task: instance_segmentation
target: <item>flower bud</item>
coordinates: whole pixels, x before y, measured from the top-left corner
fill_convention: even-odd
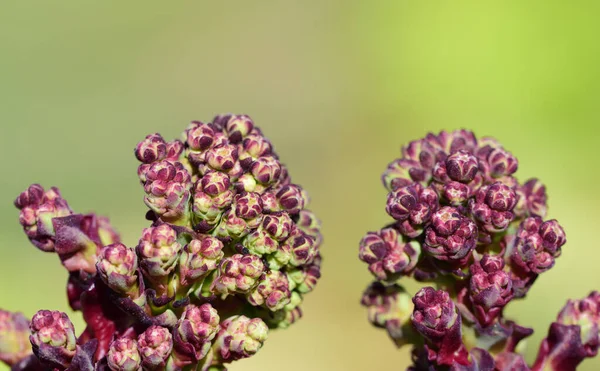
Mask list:
[[[446,206],[441,208],[432,217],[431,225],[425,230],[425,242],[423,246],[424,251],[436,259],[444,261],[459,261],[470,254],[476,242],[477,232],[477,228],[474,222],[460,213],[459,210],[453,207]]]
[[[260,228],[256,230],[245,236],[242,242],[242,245],[249,250],[250,253],[261,256],[267,254],[273,253],[277,250],[279,245],[277,241],[272,237],[269,234],[264,228]]]
[[[262,274],[257,285],[248,295],[248,300],[252,305],[257,306],[262,305],[272,311],[276,311],[281,309],[290,302],[291,293],[289,287],[290,285],[286,274],[279,271],[272,271]]]
[[[190,285],[201,278],[206,276],[210,272],[216,269],[220,261],[224,255],[223,250],[224,244],[216,238],[210,236],[206,236],[201,240],[195,239],[190,241],[183,249],[179,262],[180,282],[185,286]]]
[[[145,275],[156,278],[168,276],[176,266],[179,257],[179,253],[182,247],[177,240],[177,232],[167,224],[161,224],[161,225],[144,229],[142,236],[137,247],[137,251],[140,261],[140,265]]]
[[[295,290],[302,294],[310,292],[314,289],[321,276],[321,257],[319,253],[311,264],[298,267],[289,268],[287,272],[290,288]]]
[[[0,361],[4,362],[9,366],[14,365],[31,354],[31,345],[29,341],[29,321],[24,317],[22,313],[14,313],[6,311],[0,309]]]
[[[290,214],[296,214],[302,210],[308,202],[308,197],[305,191],[299,186],[292,184],[288,184],[283,187],[277,192],[276,196],[281,210],[287,211]]]
[[[142,141],[138,143],[135,149],[135,155],[137,159],[141,162],[145,164],[150,164],[154,162],[163,160],[166,157],[167,149],[166,143],[161,135],[157,133],[149,135]]]
[[[561,251],[560,248],[566,241],[564,232],[558,223],[554,220],[543,222],[541,218],[537,217],[529,217],[520,224],[515,241],[510,253],[511,261],[525,272],[533,272],[537,274],[541,273],[553,267],[555,258],[559,256]]]
[[[471,196],[472,192],[471,188],[465,184],[455,181],[449,181],[441,186],[441,193],[444,199],[447,200],[450,205],[455,206],[463,205]]]
[[[491,151],[487,157],[487,161],[489,168],[490,175],[495,178],[511,175],[517,170],[518,166],[518,162],[516,158],[509,152],[501,148],[496,148]]]
[[[298,215],[298,221],[297,219],[296,227],[300,229],[308,235],[313,237],[320,242],[322,238],[320,230],[321,230],[321,224],[320,220],[316,217],[314,213],[308,210],[301,210]]]
[[[519,217],[530,216],[537,216],[543,218],[546,216],[547,210],[547,199],[545,186],[537,179],[534,178],[529,180],[522,186],[517,187],[517,193],[519,196],[518,202],[515,208],[515,212]]]
[[[517,197],[514,191],[509,187],[500,182],[496,182],[491,185],[480,188],[476,195],[475,199],[471,199],[469,205],[470,212],[479,223],[481,229],[491,233],[496,233],[506,230],[514,218],[513,209],[517,202]]]
[[[219,329],[219,323],[220,319],[216,309],[207,303],[200,306],[190,305],[186,306],[182,315],[175,326],[173,333],[174,335],[174,346],[177,351],[197,362],[207,355],[211,346],[211,342]]]
[[[317,246],[313,237],[311,237],[300,230],[296,228],[291,232],[289,237],[282,243],[290,252],[290,265],[297,266],[308,264],[312,262],[318,252],[317,250]]]
[[[59,190],[53,187],[46,191],[38,184],[33,184],[25,191],[20,194],[15,201],[15,206],[20,210],[19,221],[30,241],[38,248],[43,251],[50,252],[54,251],[54,243],[55,231],[52,219],[73,214],[66,201],[62,198]]]
[[[411,317],[414,307],[411,296],[400,286],[395,284],[387,286],[375,280],[367,289],[363,294],[361,304],[367,308],[368,312],[368,319],[374,326],[386,329],[390,337],[399,344],[406,342],[410,342],[412,336]]]
[[[185,132],[185,141],[189,148],[193,151],[203,151],[211,147],[214,141],[215,133],[213,129],[210,125],[197,121],[193,121]]]
[[[109,350],[106,357],[108,366],[112,371],[136,371],[140,370],[141,362],[141,358],[136,340],[125,338],[119,338],[111,343]]]
[[[429,133],[425,138],[410,142],[407,146],[403,147],[402,152],[404,158],[418,162],[423,169],[431,170],[437,162],[446,157],[446,155],[443,151],[443,146],[436,135]]]
[[[270,142],[263,136],[259,134],[251,133],[244,138],[241,145],[241,149],[239,155],[239,160],[243,167],[246,168],[250,166],[252,162],[263,156],[268,156],[272,154],[272,146]]]
[[[437,351],[437,363],[441,365],[451,365],[456,354],[463,346],[461,338],[461,318],[454,304],[446,291],[440,290],[436,290],[431,287],[424,287],[413,297],[414,309],[411,319],[414,327],[427,341],[433,349]]]
[[[73,325],[66,314],[58,311],[41,310],[36,313],[32,319],[30,327],[31,331],[30,340],[34,354],[45,364],[53,368],[64,370],[69,366],[76,350],[76,338]]]
[[[391,228],[385,228],[377,232],[369,232],[360,242],[359,258],[363,261],[369,264],[369,270],[378,280],[393,281],[404,275],[409,275],[415,267],[418,261],[421,250],[418,242],[415,241],[407,243],[403,242],[401,237],[395,229]]]
[[[146,181],[144,185],[144,189],[146,193],[145,201],[146,205],[160,217],[167,221],[177,220],[186,216],[188,212],[188,203],[190,196],[190,175],[180,162],[173,163],[164,160],[153,164],[145,175]]]
[[[420,166],[419,162],[412,160],[401,158],[403,159],[398,159],[389,164],[382,176],[382,182],[388,191],[392,191],[401,187],[404,187],[416,182],[420,183],[424,185],[431,179],[431,171],[428,171]]]
[[[453,153],[445,159],[445,165],[446,171],[450,179],[463,183],[467,183],[473,180],[478,171],[479,171],[477,158],[473,155],[465,150],[460,150]]]
[[[142,361],[142,366],[144,370],[161,370],[166,366],[167,360],[171,353],[173,346],[173,341],[172,336],[168,329],[164,327],[154,325],[145,330],[143,333],[138,336],[137,342]]]
[[[249,116],[245,115],[232,115],[225,124],[225,129],[228,135],[229,141],[235,144],[240,142],[254,129],[254,124],[252,120]]]
[[[229,362],[249,357],[255,354],[262,346],[268,335],[268,326],[259,318],[250,319],[244,315],[230,317],[221,323],[221,329],[218,334],[215,341],[215,349],[218,353],[220,359],[226,362]]]
[[[558,315],[557,322],[566,325],[576,325],[580,327],[581,344],[583,344],[587,357],[593,357],[597,355],[600,344],[600,294],[594,290],[588,297],[578,300],[569,300]]]
[[[389,215],[400,222],[401,230],[411,237],[415,237],[419,235],[422,230],[424,224],[430,220],[432,215],[438,208],[438,197],[435,191],[429,187],[422,187],[419,183],[414,183],[408,186],[396,189],[388,194],[386,209]]]
[[[270,214],[264,216],[261,227],[268,233],[268,235],[277,241],[282,241],[286,240],[289,236],[293,228],[294,224],[288,213],[284,212],[278,212]],[[306,234],[310,235],[309,233]]]
[[[97,271],[104,282],[114,291],[124,294],[133,289],[137,283],[137,257],[135,251],[120,243],[105,246],[101,251],[96,264]]]
[[[504,272],[504,259],[500,256],[484,255],[480,261],[474,263],[470,268],[471,276],[469,290],[470,299],[473,304],[475,314],[483,327],[490,325],[502,312],[505,305],[513,298],[512,283],[508,273]]]
[[[212,171],[205,174],[196,184],[193,201],[192,210],[195,216],[209,225],[215,225],[225,209],[232,204],[234,196],[231,186],[229,175],[219,172]]]
[[[225,295],[235,293],[247,293],[254,287],[265,269],[264,264],[260,258],[254,255],[247,255],[235,254],[236,255],[223,259],[219,268],[218,275],[212,283],[211,290],[216,293]]]
[[[279,177],[281,173],[282,168],[280,163],[275,157],[271,156],[263,156],[256,159],[250,166],[250,171],[252,175],[259,184],[266,186],[273,184]]]
[[[236,216],[245,220],[250,228],[255,228],[259,225],[262,220],[263,215],[262,214],[263,210],[262,205],[260,194],[253,192],[245,192],[245,193],[236,195],[234,203],[235,205],[235,212]]]
[[[208,166],[213,169],[219,171],[227,172],[233,169],[238,159],[238,151],[236,146],[228,144],[223,144],[216,146],[209,149],[206,154],[206,159]]]

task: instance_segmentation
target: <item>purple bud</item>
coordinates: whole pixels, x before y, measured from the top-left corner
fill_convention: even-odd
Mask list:
[[[273,184],[279,177],[281,173],[282,167],[279,161],[275,157],[268,155],[270,156],[263,156],[258,158],[252,163],[250,167],[250,171],[253,176],[257,182],[263,185],[267,186]]]
[[[137,342],[142,361],[142,366],[144,370],[159,370],[164,369],[168,358],[171,354],[173,343],[172,335],[167,328],[159,326],[151,326],[138,336]]]
[[[526,216],[537,216],[544,218],[547,212],[547,199],[545,186],[537,179],[534,178],[527,181],[524,185],[517,188],[517,193],[519,196],[519,200],[515,209],[516,214],[521,217]]]
[[[223,214],[219,224],[213,233],[219,238],[230,239],[239,239],[244,237],[250,232],[252,225],[257,225],[256,221],[251,221],[249,222],[244,219],[237,216],[234,210],[230,209]]]
[[[529,217],[520,224],[515,241],[510,253],[511,261],[525,272],[533,272],[537,274],[541,273],[551,268],[554,264],[554,259],[560,255],[560,248],[566,241],[564,232],[555,220],[544,222],[538,217]]]
[[[425,185],[431,179],[431,171],[422,168],[419,162],[413,160],[402,158],[403,159],[398,159],[389,164],[382,176],[382,180],[385,187],[390,191],[392,191],[398,188],[407,186],[415,182],[418,182]]]
[[[144,200],[147,206],[165,221],[174,221],[185,217],[188,212],[188,203],[190,196],[191,181],[189,172],[178,162],[172,163],[166,160],[155,163],[150,167],[145,175],[146,181],[144,185],[144,189],[146,193]]]
[[[145,164],[150,164],[154,162],[162,160],[166,157],[167,149],[166,143],[161,135],[157,133],[149,135],[142,141],[138,143],[135,149],[135,155],[137,159],[141,162]]]
[[[422,230],[422,226],[430,220],[432,215],[438,209],[438,197],[435,191],[429,187],[422,187],[419,183],[414,183],[408,186],[396,189],[388,194],[386,209],[389,215],[400,222],[400,226],[409,225],[401,229],[403,233],[405,230],[410,237],[416,237]],[[419,233],[410,233],[410,231],[419,231]]]
[[[189,242],[183,249],[179,262],[180,280],[184,286],[190,285],[217,268],[218,264],[224,255],[223,250],[223,243],[216,238],[210,236],[206,236],[201,240],[195,239]]]
[[[314,213],[308,210],[303,210],[298,214],[298,218],[296,226],[304,232],[309,235],[320,241],[322,238],[320,230],[321,230],[321,224],[320,220],[316,217]]]
[[[415,241],[407,243],[403,242],[401,237],[395,229],[391,228],[385,228],[377,232],[369,232],[360,242],[359,258],[363,261],[369,264],[369,269],[377,279],[381,280],[392,281],[403,275],[409,275],[415,267],[419,259],[421,250],[418,242]]]
[[[446,291],[440,290],[436,290],[431,287],[424,287],[413,297],[414,311],[411,318],[414,327],[427,341],[437,354],[437,363],[441,365],[451,365],[459,351],[463,346],[461,335],[461,318],[454,304]]]
[[[14,365],[31,354],[31,345],[29,341],[29,323],[28,319],[24,317],[22,313],[14,313],[6,311],[0,309],[0,361],[4,362],[9,366]]]
[[[246,255],[236,254],[222,260],[218,271],[218,275],[212,283],[211,290],[216,293],[221,294],[246,293],[255,287],[265,268],[264,264],[260,258],[254,255]]]
[[[469,293],[471,301],[473,304],[474,313],[484,328],[489,325],[501,314],[504,307],[513,297],[512,282],[508,274],[504,270],[504,259],[500,256],[484,255],[482,259],[470,266],[471,277]]]
[[[234,193],[231,187],[229,175],[219,172],[212,171],[205,174],[196,184],[193,201],[192,210],[196,217],[210,225],[215,225],[225,209],[231,205],[234,197]]]
[[[242,166],[245,168],[251,164],[254,161],[263,156],[267,156],[272,154],[272,146],[270,142],[263,136],[258,134],[250,134],[244,138],[241,147],[239,155]]]
[[[319,253],[311,264],[298,267],[289,268],[287,272],[290,288],[295,290],[302,294],[310,292],[314,289],[321,276],[321,257]]]
[[[465,184],[455,181],[450,181],[442,185],[442,194],[444,199],[447,200],[450,205],[454,206],[458,206],[463,204],[471,197],[472,191],[470,187]]]
[[[259,193],[253,192],[245,192],[245,193],[236,195],[234,199],[235,211],[236,216],[241,218],[247,221],[250,228],[255,228],[259,225],[262,220],[263,215],[262,214],[263,211],[261,198]]]
[[[511,175],[517,170],[518,166],[518,162],[516,158],[509,152],[501,148],[495,148],[489,153],[487,157],[487,161],[489,168],[490,175],[495,178]]]
[[[211,343],[218,331],[220,319],[216,309],[215,309],[208,303],[199,306],[191,305],[186,306],[182,315],[175,326],[174,331],[174,345],[177,352],[191,358],[196,362],[200,360],[206,356],[210,350]]]
[[[277,241],[283,241],[287,239],[294,225],[288,213],[284,212],[280,212],[267,215],[263,218],[261,227],[268,233],[270,237],[271,237]]]
[[[467,183],[473,180],[479,169],[478,166],[478,161],[476,157],[470,153],[464,150],[460,150],[453,153],[445,159],[445,166],[447,174],[452,180],[464,183]]]
[[[477,141],[474,133],[468,130],[461,129],[453,131],[452,133],[441,132],[438,136],[438,140],[445,145],[446,153],[451,154],[460,150],[463,150],[472,153],[474,153],[477,147]]]
[[[136,340],[125,338],[119,338],[111,343],[109,350],[106,357],[109,368],[113,371],[136,371],[140,370],[141,362],[141,358]]]
[[[283,248],[288,248],[291,254],[290,260],[290,264],[294,266],[299,266],[311,263],[318,252],[315,239],[296,228],[292,231],[287,239],[282,243],[285,247]]]
[[[308,202],[308,197],[306,193],[300,186],[294,184],[284,185],[277,193],[276,196],[281,209],[286,211],[290,214],[296,214],[300,212],[305,206]]]
[[[225,129],[228,135],[230,142],[235,144],[240,142],[254,129],[254,124],[252,120],[249,116],[245,115],[232,115],[225,124]]]
[[[134,288],[137,283],[137,257],[135,251],[120,243],[105,246],[101,251],[96,264],[97,271],[104,282],[113,290],[120,293],[126,293]]]
[[[36,313],[32,319],[30,327],[31,331],[30,340],[34,354],[45,364],[51,367],[63,370],[67,368],[71,362],[76,350],[76,338],[73,325],[66,314],[58,311],[41,310]]]
[[[278,249],[279,245],[278,241],[269,235],[269,234],[264,228],[260,228],[245,236],[244,240],[242,241],[242,245],[246,248],[253,254],[261,256],[265,254],[269,254],[273,253]]]
[[[496,233],[506,230],[514,218],[513,209],[517,202],[517,197],[514,191],[506,185],[500,182],[496,182],[491,185],[480,188],[477,192],[475,198],[470,200],[469,205],[470,212],[479,223],[481,229],[491,233]]]
[[[594,290],[588,297],[578,300],[569,300],[558,315],[557,322],[566,325],[576,325],[580,327],[581,342],[583,345],[586,353],[586,357],[593,357],[597,355],[600,344],[600,294]]]
[[[15,201],[15,206],[20,210],[19,221],[30,241],[38,248],[43,251],[50,252],[54,251],[54,243],[55,231],[52,219],[73,214],[66,201],[62,198],[59,190],[53,187],[46,191],[38,184],[33,184],[25,191],[20,194]]]
[[[206,160],[208,165],[213,169],[219,171],[227,172],[233,169],[236,164],[238,160],[238,150],[236,146],[229,144],[222,144],[217,146],[213,147],[207,151],[206,156]]]
[[[259,280],[258,284],[247,296],[249,303],[255,306],[260,306],[262,305],[272,311],[276,311],[281,309],[290,302],[291,293],[287,276],[282,272],[273,270],[267,273],[263,273]]]
[[[191,150],[196,151],[203,151],[211,147],[214,141],[215,137],[215,132],[211,126],[207,124],[200,122],[196,121],[191,123],[185,133],[185,137],[186,143]]]
[[[221,360],[228,362],[250,357],[260,350],[268,335],[268,326],[259,318],[255,318],[251,319],[242,315],[240,316],[234,316],[227,319],[221,323],[221,329],[216,338],[214,348],[218,353]]]
[[[446,206],[434,213],[430,226],[425,230],[425,242],[423,246],[424,251],[436,259],[446,261],[459,261],[469,256],[476,242],[477,232],[477,228],[474,222],[460,213],[459,210],[453,207]]]
[[[361,304],[367,308],[368,312],[368,319],[374,326],[386,329],[390,337],[400,345],[411,341],[413,334],[411,323],[411,317],[414,307],[411,296],[400,286],[395,284],[387,286],[375,280],[367,289],[363,294]]]
[[[422,168],[431,170],[437,162],[446,157],[446,154],[444,153],[443,144],[439,141],[438,137],[430,133],[425,138],[411,142],[407,146],[403,147],[402,152],[404,158],[418,162]]]
[[[136,250],[140,260],[140,265],[145,275],[149,277],[153,277],[157,278],[166,276],[173,271],[177,263],[182,246],[177,240],[177,232],[167,224],[163,224],[156,227],[145,228]]]
[[[118,233],[111,224],[109,219],[107,217],[99,216],[96,218],[98,230],[98,235],[100,239],[101,245],[105,246],[110,244],[119,243],[121,239]]]

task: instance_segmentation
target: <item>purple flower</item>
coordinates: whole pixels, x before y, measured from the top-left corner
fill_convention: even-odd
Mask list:
[[[176,325],[173,332],[174,342],[174,346],[179,356],[188,357],[195,363],[202,359],[209,353],[212,341],[216,335],[219,328],[220,319],[218,313],[210,304],[207,303],[200,306],[188,305]]]
[[[164,277],[170,274],[175,268],[179,257],[179,253],[182,249],[181,245],[177,240],[177,234],[175,230],[167,224],[163,224],[156,227],[145,228],[137,247],[137,252],[143,273],[148,277]]]
[[[96,267],[100,277],[111,289],[119,293],[125,294],[135,289],[138,280],[137,273],[137,257],[135,251],[120,243],[105,246],[101,251],[96,264]]]
[[[75,354],[76,348],[76,338],[73,325],[66,314],[58,311],[41,310],[34,315],[30,324],[31,331],[30,340],[34,354],[45,364],[51,367],[61,370],[65,370],[70,364]]]
[[[218,274],[212,284],[211,290],[216,293],[220,294],[247,293],[256,286],[260,277],[265,269],[264,264],[259,257],[252,255],[247,255],[235,254],[233,256],[223,259],[219,267]]]
[[[559,256],[561,251],[560,248],[566,241],[564,230],[560,226],[555,220],[543,222],[541,218],[537,217],[529,217],[520,224],[514,244],[511,250],[511,262],[521,269],[525,272],[541,273],[553,267],[555,258]]]
[[[512,284],[511,278],[504,270],[504,259],[500,256],[484,255],[482,259],[470,266],[470,271],[471,275],[469,289],[469,293],[470,299],[473,304],[474,313],[483,327],[488,326],[501,314],[504,307],[513,297]]]
[[[401,276],[410,274],[416,265],[420,255],[420,245],[415,241],[405,243],[395,229],[391,228],[386,228],[376,232],[369,232],[360,242],[359,258],[369,265],[369,269],[378,280],[394,281]]]
[[[424,224],[430,221],[432,215],[438,208],[438,197],[435,191],[429,187],[422,187],[419,183],[414,183],[408,186],[396,189],[388,194],[386,211],[391,216],[399,222],[399,228],[403,234],[411,237],[415,237],[421,234]]]
[[[190,190],[191,186],[190,175],[187,169],[179,162],[171,163],[167,159],[153,164],[145,174],[146,182],[145,180],[144,189],[146,193],[144,200],[147,206],[159,217],[165,221],[172,222],[176,222],[187,218],[189,211]]]
[[[139,142],[135,149],[135,155],[138,160],[144,164],[150,164],[162,160],[166,157],[167,151],[167,147],[166,143],[161,135],[157,133],[147,135],[143,141]]]
[[[215,270],[224,255],[223,250],[224,245],[221,241],[213,237],[207,236],[201,240],[195,239],[189,242],[182,250],[179,262],[179,266],[180,278],[182,285],[187,286],[204,277],[210,272]]]
[[[248,300],[252,305],[257,306],[263,305],[271,311],[276,311],[281,309],[290,302],[291,293],[290,290],[290,284],[287,277],[284,273],[277,271],[271,271],[269,272],[263,273],[258,282],[258,284],[248,295]]]
[[[477,232],[477,228],[474,222],[460,213],[458,209],[446,206],[434,213],[430,226],[425,231],[425,242],[423,246],[424,251],[436,259],[444,261],[459,261],[469,256],[476,242]]]
[[[217,224],[224,211],[232,204],[234,197],[234,193],[231,188],[231,183],[228,175],[220,172],[209,172],[204,175],[196,184],[193,198],[192,211],[198,223],[202,223],[203,227],[203,231],[209,231]]]
[[[164,369],[168,358],[171,354],[173,346],[173,340],[171,334],[167,328],[159,326],[151,326],[138,336],[137,342],[142,361],[142,366],[144,370],[159,370]]]
[[[310,292],[314,289],[321,276],[321,256],[318,254],[315,258],[312,263],[303,266],[288,268],[287,274],[290,285],[290,289],[294,289],[300,293],[303,294]]]
[[[225,362],[229,362],[240,359],[249,357],[255,354],[262,346],[268,335],[268,328],[264,322],[259,318],[255,318],[251,319],[242,315],[240,316],[234,316],[227,319],[221,323],[221,328],[215,340],[215,349],[220,359]]]
[[[106,358],[109,368],[113,371],[136,371],[140,370],[141,362],[141,358],[136,340],[125,338],[121,338],[112,342]]]
[[[515,212],[519,217],[536,216],[545,218],[547,211],[547,199],[545,186],[537,179],[534,178],[529,180],[521,186],[517,187],[517,193],[519,197],[519,200],[515,208]]]
[[[469,203],[469,209],[474,218],[479,224],[480,228],[489,233],[496,233],[506,230],[514,218],[513,209],[517,202],[517,197],[515,193],[511,188],[500,182],[496,182],[490,185],[482,187],[477,192],[474,199],[471,199]]]
[[[597,355],[600,344],[600,295],[596,290],[587,297],[580,300],[569,300],[558,315],[557,322],[566,325],[576,325],[580,327],[581,342],[585,350],[586,357],[593,357]]]

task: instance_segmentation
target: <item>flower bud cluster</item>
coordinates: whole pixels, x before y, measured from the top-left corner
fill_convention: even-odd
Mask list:
[[[87,326],[79,335],[64,312],[40,310],[29,323],[22,315],[0,311],[0,360],[19,370],[102,370],[125,371],[154,370],[224,370],[227,363],[252,356],[262,347],[270,329],[285,328],[301,318],[303,297],[314,289],[320,276],[322,239],[319,220],[307,208],[308,194],[293,182],[270,142],[247,115],[220,115],[207,123],[193,121],[179,139],[167,143],[160,134],[150,134],[136,146],[134,154],[140,162],[138,176],[143,187],[150,225],[143,230],[136,246],[125,246],[106,218],[75,213],[55,187],[47,190],[34,183],[14,203],[20,211],[19,220],[29,240],[41,250],[56,253],[69,272],[67,295],[72,309],[81,311]]]
[[[381,179],[388,192],[386,211],[393,221],[382,229],[367,233],[359,243],[359,259],[366,263],[375,280],[363,295],[362,304],[368,308],[369,319],[375,326],[386,328],[397,345],[412,344],[414,348],[414,370],[446,369],[461,370],[530,370],[522,356],[516,352],[518,342],[533,332],[503,317],[503,310],[512,299],[524,298],[538,276],[552,268],[566,241],[565,232],[556,220],[546,220],[547,200],[545,187],[537,178],[521,183],[514,176],[518,166],[518,160],[493,138],[478,138],[467,129],[429,135],[402,148],[402,156],[389,164]],[[578,332],[580,346],[576,350],[586,357],[595,355],[598,348],[598,295],[593,294],[581,301],[570,301],[561,314],[542,350],[534,369],[568,370],[555,365],[566,365],[566,353],[560,349]],[[413,297],[411,306],[406,304],[407,292],[396,282],[404,276],[429,284]],[[412,312],[410,316],[405,315],[408,307]]]

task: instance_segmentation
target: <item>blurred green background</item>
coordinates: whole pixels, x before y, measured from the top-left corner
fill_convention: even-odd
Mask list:
[[[463,127],[473,129],[479,136],[494,135],[520,159],[519,178],[539,177],[547,184],[551,217],[560,219],[569,239],[555,268],[541,276],[525,301],[512,304],[507,312],[522,324],[536,328],[527,356],[530,361],[549,325],[567,297],[581,297],[600,285],[598,262],[598,139],[600,132],[600,58],[598,2],[507,1],[503,2],[311,1],[248,2],[244,1],[149,1],[141,2],[70,0],[41,1],[7,0],[0,2],[0,196],[0,307],[32,314],[39,308],[67,310],[64,289],[66,274],[55,256],[35,250],[22,234],[12,200],[32,182],[59,186],[73,209],[109,215],[129,245],[134,245],[147,222],[132,149],[147,133],[160,132],[167,138],[177,137],[191,119],[209,120],[218,112],[249,113],[272,141],[296,181],[310,191],[313,208],[322,220],[325,239],[323,277],[317,290],[306,298],[304,319],[286,331],[274,332],[257,357],[233,364],[231,370],[402,370],[408,364],[408,349],[396,350],[384,332],[371,327],[358,301],[371,276],[357,257],[357,243],[366,231],[378,228],[389,220],[384,208],[386,194],[378,178],[388,162],[397,157],[401,145],[430,131]],[[598,370],[600,361],[585,361],[581,370]],[[82,330],[82,320],[76,315],[75,326]]]

